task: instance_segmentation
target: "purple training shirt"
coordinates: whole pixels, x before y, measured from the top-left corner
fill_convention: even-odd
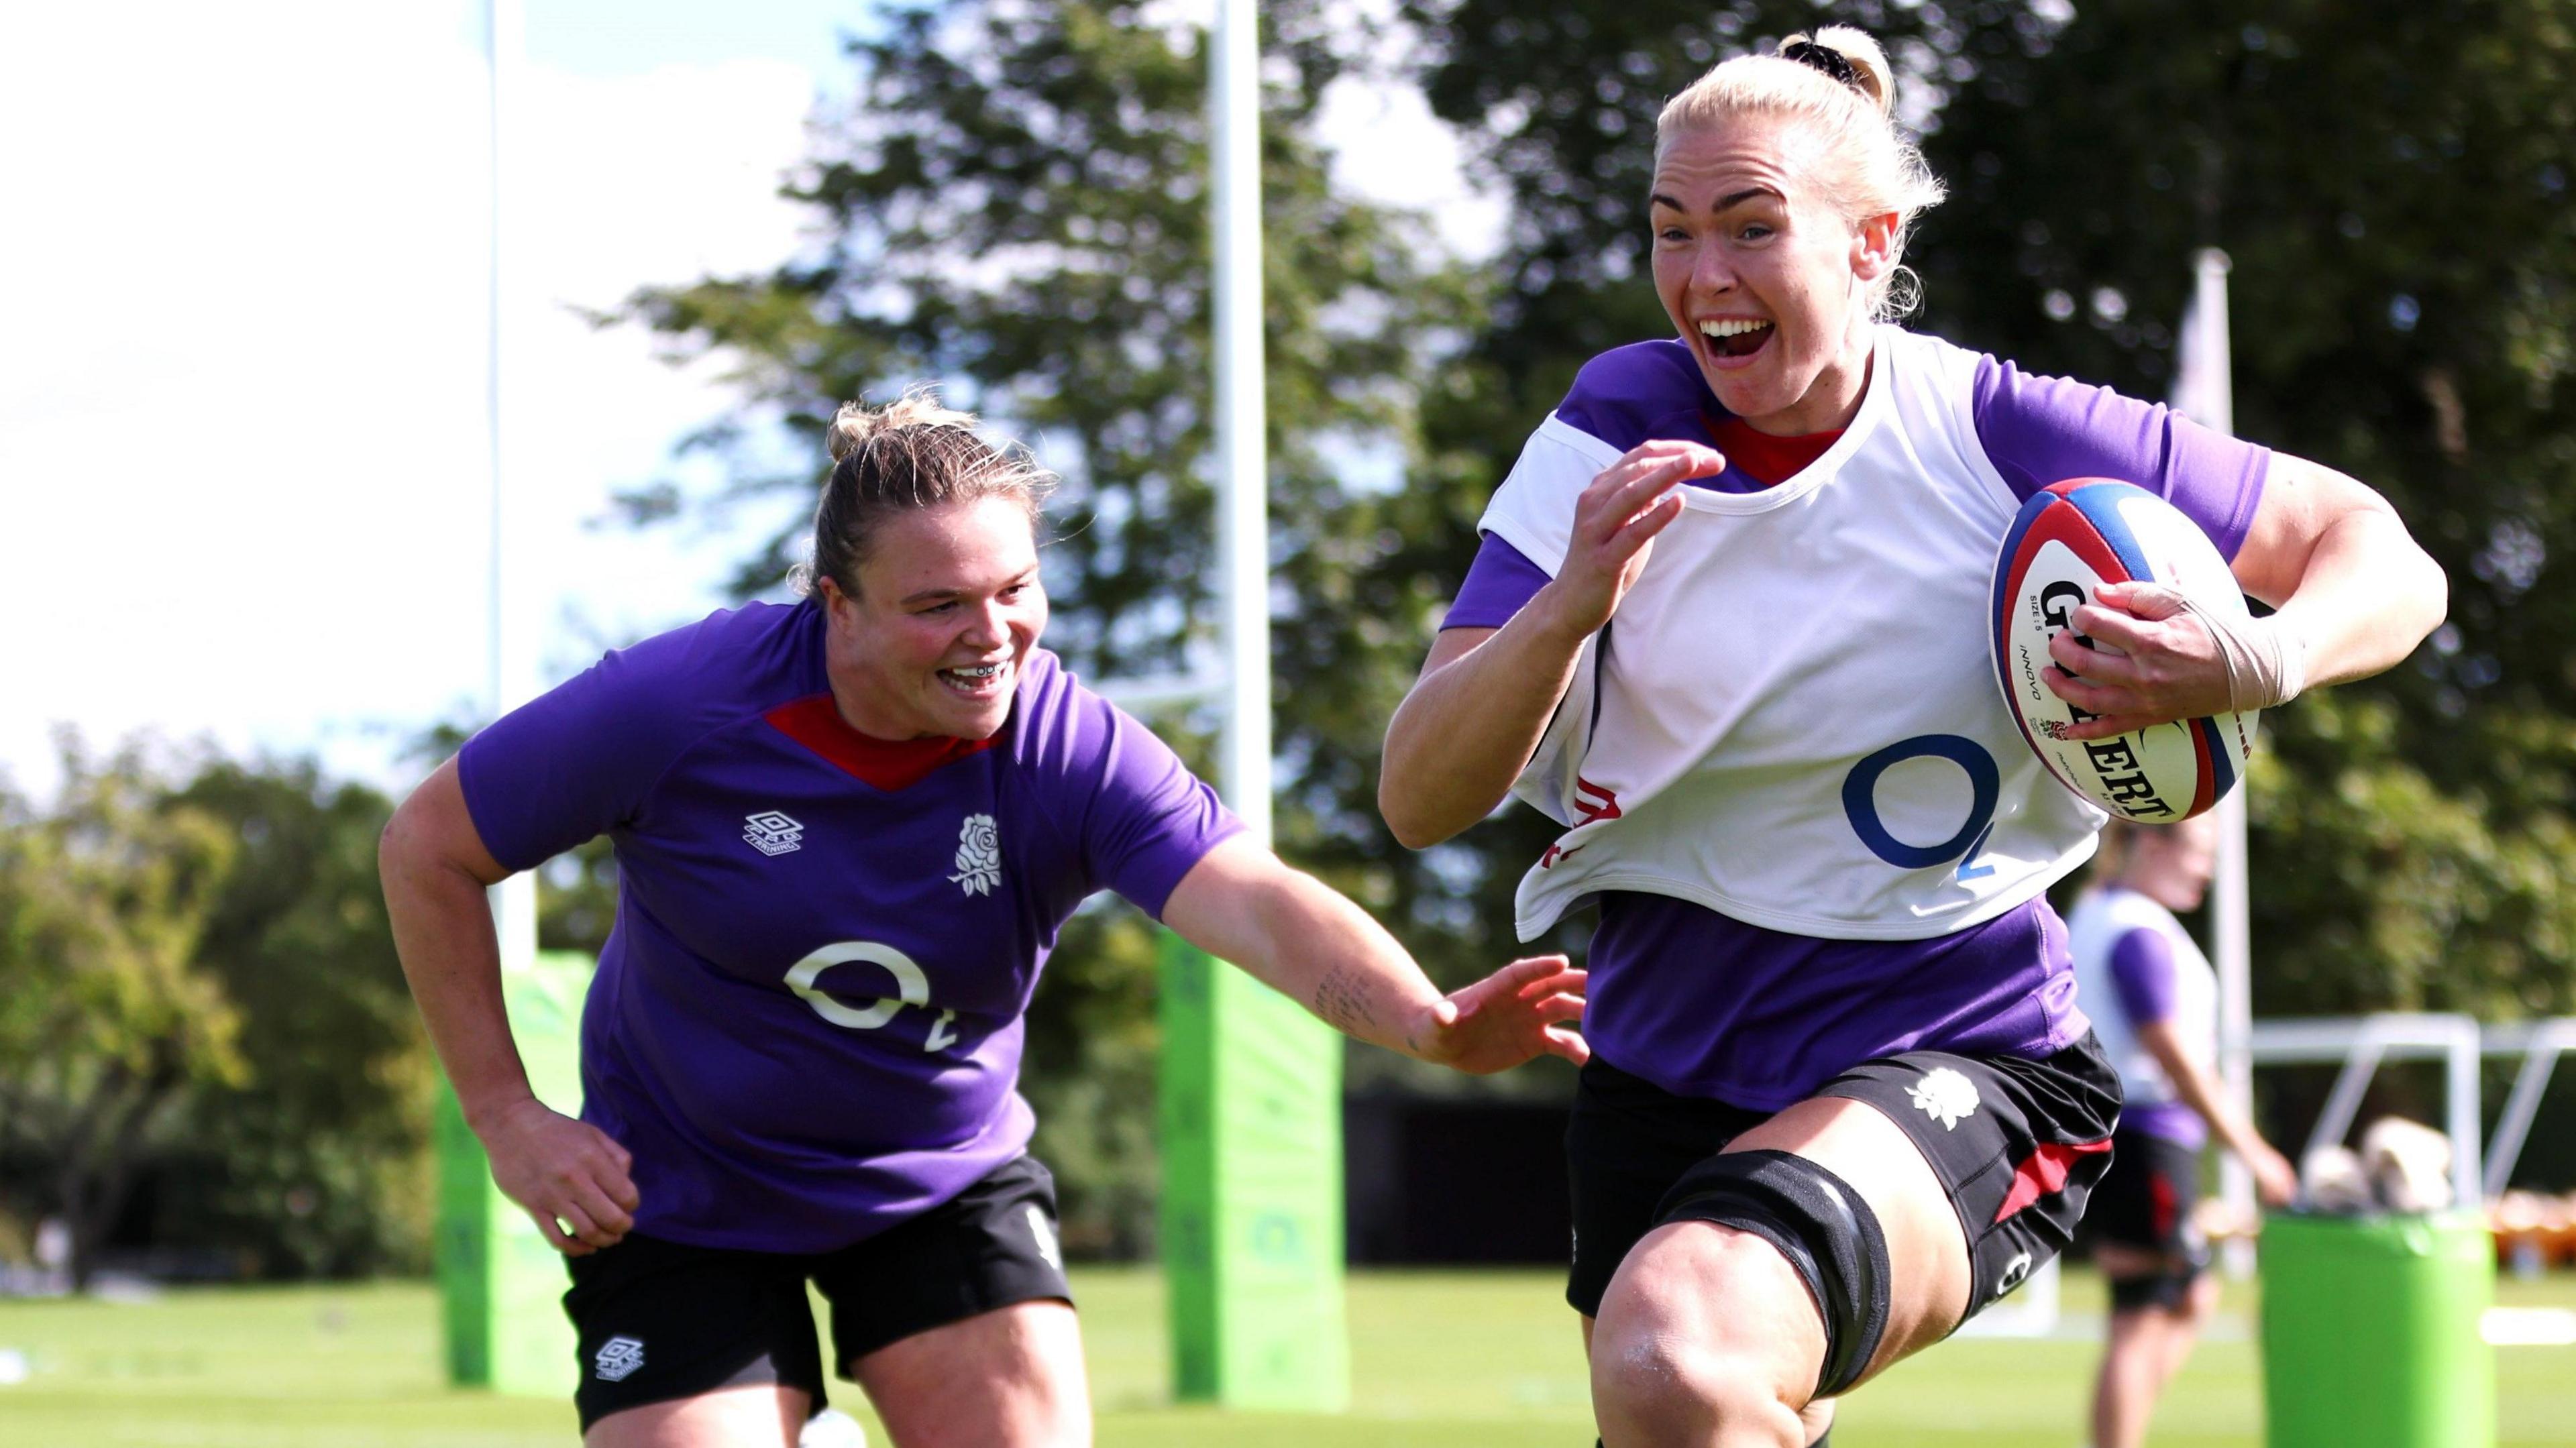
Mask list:
[[[2124,932],[2113,945],[2108,965],[2116,1004],[2132,1029],[2172,1018],[2176,1003],[2176,961],[2172,944],[2159,930],[2142,927]],[[2120,1128],[2162,1138],[2196,1150],[2206,1143],[2206,1125],[2197,1112],[2179,1100],[2129,1104],[2123,1111]]]
[[[2064,926],[2043,898],[1957,933],[1915,941],[1829,941],[1768,930],[1670,896],[1606,891],[1590,951],[1586,1037],[1604,1058],[1671,1091],[1770,1112],[1805,1098],[1853,1063],[1911,1049],[2046,1056],[2083,1033]],[[2270,451],[2203,428],[2175,411],[2077,381],[2029,375],[1989,356],[1978,361],[1972,420],[1986,455],[2020,499],[2072,476],[2121,478],[2161,495],[2199,524],[2229,559],[2240,549],[2259,504]],[[1708,421],[1726,416],[1683,343],[1665,339],[1617,348],[1586,363],[1556,417],[1623,452],[1647,440],[1676,438],[1716,445]],[[1441,627],[1501,627],[1550,579],[1546,569],[1488,534]],[[1730,463],[1724,474],[1693,483],[1739,493],[1766,486]],[[1727,972],[1656,968],[1660,960],[1726,961]]]
[[[868,1237],[942,1202],[1024,1151],[1033,1117],[1016,1090],[1026,1004],[1061,925],[1087,895],[1108,887],[1155,915],[1188,869],[1240,825],[1155,735],[1079,684],[1043,649],[1027,656],[1009,722],[988,746],[875,742],[848,728],[830,701],[821,610],[811,604],[730,610],[618,652],[475,736],[458,760],[466,800],[481,839],[503,865],[522,870],[605,832],[621,868],[618,914],[586,1002],[582,1028],[584,1116],[633,1152],[640,1233],[690,1244],[796,1253],[831,1250]]]

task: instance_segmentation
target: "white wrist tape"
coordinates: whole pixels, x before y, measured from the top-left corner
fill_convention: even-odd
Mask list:
[[[2207,609],[2175,590],[2182,608],[2198,618],[2217,644],[2227,669],[2230,713],[2240,713],[2277,707],[2297,697],[2306,682],[2305,642],[2268,619],[2258,619],[2240,611]]]

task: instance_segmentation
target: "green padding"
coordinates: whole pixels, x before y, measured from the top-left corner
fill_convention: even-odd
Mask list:
[[[2262,1325],[2269,1448],[2487,1448],[2496,1440],[2495,1368],[2492,1350],[2481,1337],[2481,1317],[2494,1295],[2492,1239],[2476,1218],[2457,1214],[2431,1217],[2273,1216],[2261,1233]]]
[[[1349,1405],[1349,1365],[1342,1290],[1343,1247],[1339,1037],[1290,1000],[1167,934],[1162,949],[1161,1149],[1164,1179],[1160,1234],[1171,1298],[1175,1396],[1243,1408],[1339,1413]]]
[[[568,1397],[576,1385],[575,1336],[559,1302],[568,1282],[561,1256],[548,1244],[531,1219],[494,1185],[482,1147],[467,1129],[453,1091],[441,1085],[434,1133],[440,1164],[437,1268],[442,1290],[449,1380],[517,1395]],[[554,951],[540,955],[529,970],[504,972],[504,999],[518,1048],[539,1099],[560,1112],[577,1114],[581,1105],[577,1031],[583,999],[595,965],[588,956]]]

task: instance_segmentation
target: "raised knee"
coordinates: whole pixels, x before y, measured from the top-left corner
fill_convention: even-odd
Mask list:
[[[1764,1363],[1705,1347],[1681,1333],[1640,1324],[1596,1332],[1591,1361],[1593,1399],[1605,1444],[1612,1448],[1734,1437],[1762,1428],[1789,1448],[1804,1442],[1798,1413],[1782,1400]]]

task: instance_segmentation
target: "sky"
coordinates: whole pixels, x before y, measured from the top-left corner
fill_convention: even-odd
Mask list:
[[[258,6],[97,2],[10,8],[0,28],[0,192],[13,221],[0,232],[0,653],[0,768],[20,790],[51,791],[55,728],[73,726],[95,751],[139,732],[228,750],[316,754],[332,773],[399,790],[420,772],[401,747],[433,721],[474,716],[486,689],[490,511],[487,414],[488,103],[480,0],[270,0]],[[504,88],[502,439],[511,689],[524,694],[619,644],[720,607],[719,580],[773,516],[639,532],[603,523],[612,493],[684,472],[672,447],[733,402],[715,361],[674,369],[636,328],[595,329],[580,317],[649,285],[767,269],[802,245],[804,217],[775,190],[805,152],[807,117],[849,91],[840,38],[872,23],[867,0],[772,0],[732,7],[673,0],[522,0],[523,41]],[[1471,245],[1498,213],[1457,178],[1456,144],[1408,91],[1331,97],[1327,132],[1372,140],[1346,149],[1344,179],[1371,194],[1448,203],[1450,230]]]

